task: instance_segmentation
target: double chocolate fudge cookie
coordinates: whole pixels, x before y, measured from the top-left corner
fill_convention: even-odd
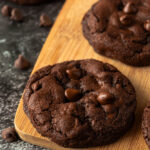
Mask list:
[[[48,0],[11,0],[9,1],[15,2],[21,5],[28,4],[35,4],[47,1]]]
[[[83,19],[82,23],[83,27],[83,33],[85,37],[93,47],[97,53],[101,54],[108,57],[119,60],[127,64],[135,66],[143,66],[150,65],[150,8],[150,0],[101,0],[92,6],[92,7],[86,14]]]
[[[143,115],[142,124],[142,130],[144,138],[146,142],[149,147],[150,150],[150,101],[146,107],[145,107]]]
[[[112,66],[93,59],[85,60],[69,61],[45,67],[39,70],[31,76],[27,84],[23,98],[24,110],[33,125],[40,134],[51,139],[58,144],[67,147],[88,147],[102,145],[111,143],[115,141],[125,133],[131,126],[133,122],[136,105],[136,98],[135,91],[130,81],[115,68]]]

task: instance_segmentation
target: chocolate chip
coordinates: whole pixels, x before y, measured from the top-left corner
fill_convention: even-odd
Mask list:
[[[144,26],[145,30],[149,31],[150,33],[150,19],[149,19],[145,21]]]
[[[2,15],[4,16],[8,16],[8,18],[11,14],[11,12],[12,8],[10,6],[6,5],[4,5],[1,10]]]
[[[23,19],[23,15],[21,11],[17,8],[13,8],[15,9],[12,9],[11,14],[11,19],[15,21],[22,21]]]
[[[79,90],[71,88],[69,88],[65,90],[65,96],[66,96],[68,100],[73,101],[74,101],[80,98],[81,94]]]
[[[81,73],[80,69],[74,68],[70,69],[67,69],[66,72],[69,78],[71,79],[75,79],[75,80],[80,78],[81,77]]]
[[[100,92],[97,98],[97,99],[101,105],[104,105],[112,103],[113,99],[113,95],[111,93],[104,91],[102,92]]]
[[[115,108],[114,105],[110,104],[106,104],[108,105],[102,105],[102,107],[106,113],[111,113],[115,112]]]
[[[20,69],[22,70],[27,69],[30,67],[30,62],[21,55],[19,55],[14,64],[15,68]]]
[[[11,127],[7,128],[2,131],[2,138],[8,142],[12,142],[17,141],[18,137],[17,133],[16,132],[15,128]]]
[[[44,14],[43,13],[40,17],[40,26],[47,27],[52,25],[52,22],[48,15]]]
[[[123,25],[127,25],[127,26],[131,24],[132,22],[132,18],[128,15],[123,15],[120,17],[120,21]]]
[[[134,3],[130,2],[128,2],[125,6],[123,10],[125,13],[133,13],[137,12],[137,9]]]

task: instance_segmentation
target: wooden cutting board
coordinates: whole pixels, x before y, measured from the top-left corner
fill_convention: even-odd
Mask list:
[[[150,67],[135,68],[135,67],[128,66],[120,62],[106,58],[107,57],[100,56],[94,52],[92,48],[85,39],[82,34],[81,21],[85,13],[97,0],[67,0],[64,5],[45,43],[39,56],[33,71],[34,73],[38,69],[46,65],[52,64],[68,60],[80,59],[93,58],[109,63],[115,66],[124,74],[130,79],[134,86],[136,90],[137,94],[137,99],[138,103],[136,115],[136,120],[132,129],[124,136],[119,140],[113,144],[106,146],[93,148],[89,148],[89,150],[148,150],[141,133],[141,120],[143,109],[145,105],[149,99],[150,91]],[[19,135],[24,141],[37,145],[49,148],[53,150],[68,150],[63,148],[52,142],[48,139],[43,137],[39,134],[36,131],[31,124],[29,120],[25,114],[23,110],[23,103],[21,98],[21,100],[17,110],[14,122],[17,131]]]

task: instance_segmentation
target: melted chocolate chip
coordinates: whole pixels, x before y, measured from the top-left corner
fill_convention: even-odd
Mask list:
[[[71,88],[69,88],[65,90],[65,95],[67,98],[67,99],[71,101],[75,101],[80,98],[81,94],[79,90]]]
[[[101,105],[104,105],[112,103],[113,99],[113,95],[111,93],[103,91],[104,92],[100,92],[100,93],[97,98],[97,99]]]

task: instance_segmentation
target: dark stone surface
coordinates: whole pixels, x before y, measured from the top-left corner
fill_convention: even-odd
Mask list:
[[[0,13],[0,134],[3,129],[13,125],[14,118],[17,107],[24,88],[38,55],[47,36],[50,28],[39,28],[39,18],[41,13],[46,12],[51,18],[54,21],[62,6],[64,1],[60,0],[46,4],[42,4],[34,6],[21,6],[0,0],[0,9],[4,4],[8,4],[12,6],[21,8],[25,17],[23,23],[18,23],[11,21],[8,17],[3,17]],[[0,150],[39,150],[44,149],[27,143],[20,140],[16,142],[10,143],[5,142],[0,135]],[[14,68],[14,62],[17,57],[20,54],[24,55],[32,63],[32,67],[26,71],[20,71]]]

